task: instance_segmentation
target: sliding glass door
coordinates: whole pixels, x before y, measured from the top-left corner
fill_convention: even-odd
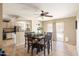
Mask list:
[[[56,33],[57,41],[64,41],[64,22],[60,22],[56,23]]]

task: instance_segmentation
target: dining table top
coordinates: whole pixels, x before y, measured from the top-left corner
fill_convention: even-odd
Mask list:
[[[32,35],[28,38],[32,38],[32,42],[34,40],[35,41],[39,41],[45,38],[45,35],[43,34],[36,34],[38,33]],[[25,37],[28,37],[26,34]]]

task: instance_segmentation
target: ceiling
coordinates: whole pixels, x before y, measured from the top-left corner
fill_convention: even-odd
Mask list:
[[[20,19],[25,20],[39,20],[44,21],[53,19],[64,18],[69,17],[76,16],[77,13],[79,9],[79,4],[77,3],[4,3],[3,6],[3,18],[11,18],[7,15],[16,15],[20,16]],[[40,14],[41,13],[41,9],[42,10],[46,11],[50,13],[50,15],[54,15],[52,16],[54,17],[48,18],[41,19],[41,17],[38,17],[40,16],[35,14]]]

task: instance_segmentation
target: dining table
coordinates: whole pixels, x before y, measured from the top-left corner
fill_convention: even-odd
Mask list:
[[[25,33],[25,48],[27,43],[27,51],[29,53],[29,51],[31,49],[31,54],[33,56],[33,49],[36,48],[37,50],[36,52],[38,54],[38,52],[44,51],[44,56],[46,55],[46,52],[48,53],[48,55],[50,54],[50,48],[52,52],[52,33],[51,32],[47,32],[47,33],[34,33],[34,32],[31,32],[31,33]],[[47,51],[46,51],[47,50]],[[35,52],[34,52],[35,53]]]
[[[26,32],[25,37],[25,48],[27,43],[28,43],[27,49],[28,48],[27,52],[29,52],[30,47],[30,43],[31,44],[35,43],[38,48],[38,43],[43,39],[45,39],[45,34],[35,34],[35,33],[30,35],[29,37],[27,34]],[[32,48],[31,55],[33,55],[33,50]],[[30,42],[29,43],[29,41],[30,41]],[[38,52],[37,53],[38,55]]]

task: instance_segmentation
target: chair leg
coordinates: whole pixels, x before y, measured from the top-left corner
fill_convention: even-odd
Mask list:
[[[49,46],[48,48],[48,56],[49,54]]]
[[[29,53],[29,45],[28,48],[27,52]]]
[[[28,48],[27,52],[29,53],[30,45],[29,44],[29,40],[28,43]]]
[[[36,47],[37,51],[36,54],[38,54],[38,49],[39,49],[37,45]]]
[[[33,56],[33,45],[31,51],[31,56]]]
[[[45,37],[44,39],[44,57],[45,55]]]
[[[48,41],[48,56],[50,53],[50,43]]]
[[[51,52],[52,50],[52,39],[51,41]]]
[[[44,48],[44,57],[45,55],[45,46]]]

